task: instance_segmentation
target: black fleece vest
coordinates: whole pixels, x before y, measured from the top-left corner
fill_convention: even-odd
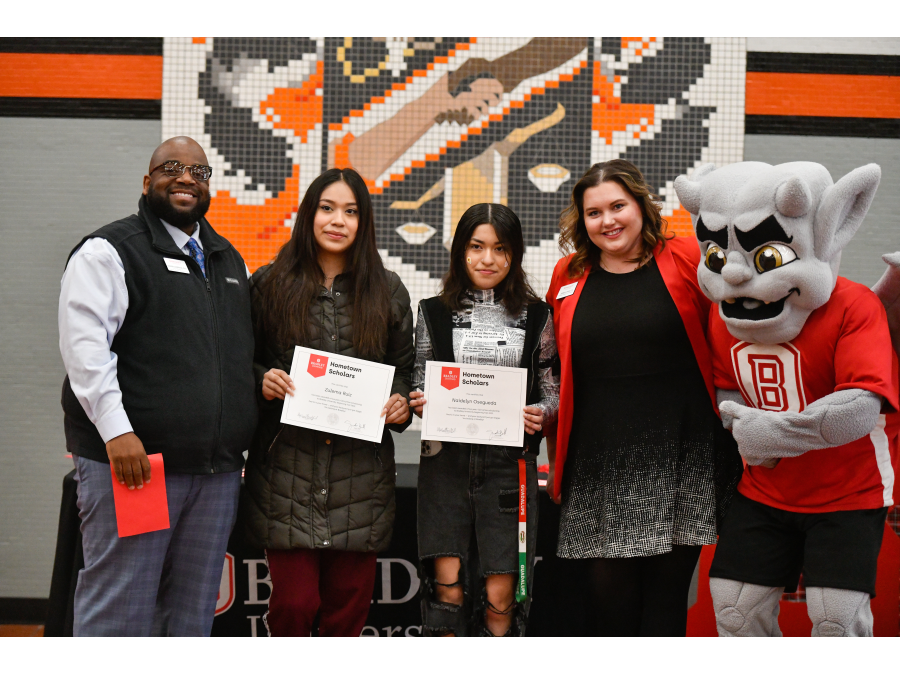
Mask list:
[[[519,367],[527,369],[527,387],[526,404],[529,405],[541,399],[539,375],[540,345],[541,333],[551,310],[546,303],[540,301],[527,306],[524,346],[521,361]],[[453,325],[451,312],[439,297],[433,297],[420,302],[431,341],[436,361],[455,362],[452,341],[452,333]],[[543,436],[541,431],[534,434],[525,434],[524,449],[537,453]]]
[[[249,286],[243,259],[228,241],[216,233],[204,218],[199,221],[208,281],[203,278],[199,265],[175,246],[174,241],[142,197],[139,203],[139,213],[102,227],[82,240],[69,257],[89,238],[103,238],[113,245],[123,262],[129,303],[125,318],[110,348],[118,358],[117,373],[125,412],[148,454],[163,453],[166,472],[200,474],[236,471],[243,467],[242,451],[248,450],[257,419],[254,378],[252,370],[254,343],[250,314]],[[62,400],[67,448],[72,454],[108,463],[105,444],[74,395],[67,376],[63,385]],[[168,271],[164,258],[186,261],[190,274]]]

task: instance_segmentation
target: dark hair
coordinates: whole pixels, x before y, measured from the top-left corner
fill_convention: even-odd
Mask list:
[[[520,220],[512,210],[501,204],[479,203],[468,208],[460,219],[453,238],[450,254],[450,266],[444,278],[440,297],[450,310],[463,311],[465,294],[472,286],[465,263],[466,249],[477,227],[484,224],[492,225],[498,239],[508,251],[510,270],[506,277],[494,290],[502,301],[508,314],[512,316],[518,315],[527,303],[540,301],[530,285],[522,265],[525,248]]]
[[[570,205],[562,212],[560,220],[560,248],[565,254],[574,252],[568,264],[568,274],[570,278],[581,276],[588,265],[596,266],[600,263],[601,250],[591,241],[586,229],[584,219],[584,192],[605,182],[616,182],[637,201],[643,216],[641,256],[630,262],[646,263],[657,246],[664,248],[667,237],[663,232],[667,224],[661,215],[660,198],[654,194],[638,168],[628,160],[616,159],[591,166],[574,186]]]
[[[358,214],[358,227],[355,239],[348,251],[345,273],[349,274],[353,303],[352,323],[354,348],[360,358],[377,359],[383,354],[390,316],[390,291],[386,272],[376,246],[374,220],[370,197],[362,178],[352,168],[326,170],[311,183],[301,202],[291,237],[280,249],[260,285],[260,297],[256,319],[258,328],[282,349],[297,345],[308,345],[312,337],[309,308],[318,294],[325,277],[318,261],[318,248],[314,233],[314,220],[323,191],[332,184],[342,180],[354,193]]]

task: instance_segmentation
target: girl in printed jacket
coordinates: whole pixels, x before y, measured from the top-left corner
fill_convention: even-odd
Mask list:
[[[470,207],[459,221],[452,244],[449,267],[440,295],[420,302],[416,330],[416,355],[409,406],[420,417],[426,402],[423,392],[426,361],[438,361],[527,368],[527,394],[523,417],[525,440],[521,447],[423,441],[418,478],[418,540],[422,602],[423,632],[427,635],[523,635],[529,609],[537,520],[537,487],[536,462],[544,426],[555,421],[558,404],[558,362],[550,309],[532,291],[522,266],[524,247],[520,221],[513,211],[503,205],[482,203]],[[526,565],[520,570],[518,536],[520,487],[524,484],[526,496]],[[486,340],[498,342],[496,349],[484,349]],[[477,336],[479,350],[469,349]]]

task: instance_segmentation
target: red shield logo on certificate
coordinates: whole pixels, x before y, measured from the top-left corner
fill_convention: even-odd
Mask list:
[[[460,369],[452,367],[441,367],[441,385],[446,389],[451,390],[457,388],[460,382]]]
[[[315,378],[325,375],[327,371],[328,357],[325,357],[313,354],[310,358],[308,366],[308,373]]]

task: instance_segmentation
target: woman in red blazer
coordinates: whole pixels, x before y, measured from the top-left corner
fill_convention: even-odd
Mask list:
[[[548,433],[551,470],[548,492],[561,507],[558,555],[562,558],[586,559],[590,605],[587,632],[599,635],[685,635],[689,584],[703,544],[716,543],[716,520],[723,513],[742,467],[735,445],[718,420],[706,332],[710,303],[698,287],[699,246],[694,238],[666,238],[658,202],[637,167],[623,159],[593,165],[574,187],[572,202],[561,218],[561,244],[573,252],[557,263],[546,298],[553,308],[561,369],[560,407],[556,434]]]

